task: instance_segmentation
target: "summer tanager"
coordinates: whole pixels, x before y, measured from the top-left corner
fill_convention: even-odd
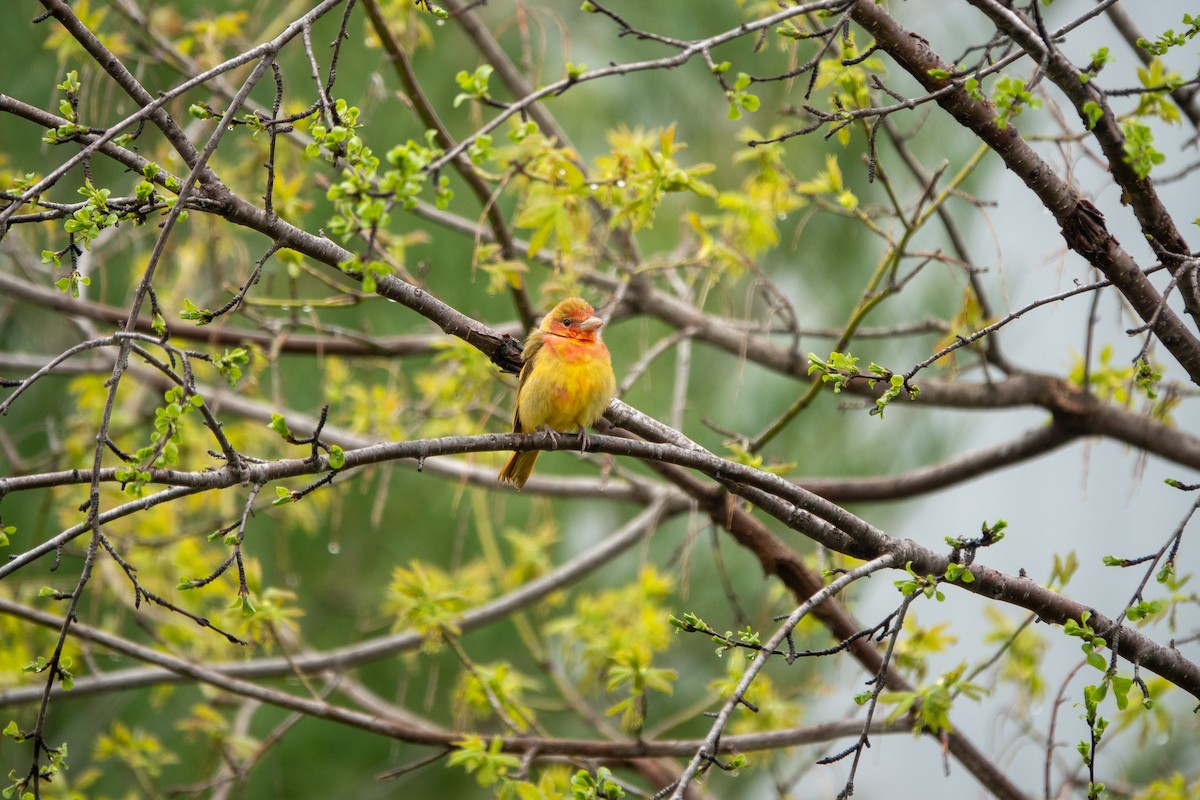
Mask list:
[[[575,297],[561,301],[528,336],[524,349],[513,423],[514,432],[530,432],[541,429],[564,432],[576,429],[581,433],[601,417],[615,394],[615,379],[608,350],[600,338],[599,329],[604,323],[585,300]],[[540,451],[523,451],[512,454],[499,474],[499,480],[522,488],[531,473]]]

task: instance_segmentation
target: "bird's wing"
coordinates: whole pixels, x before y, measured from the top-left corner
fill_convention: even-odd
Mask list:
[[[532,372],[534,360],[543,347],[544,335],[541,331],[535,329],[527,340],[522,354],[523,364],[520,374],[514,413],[513,430],[518,433],[527,432],[520,418],[520,397],[526,386],[529,376]]]

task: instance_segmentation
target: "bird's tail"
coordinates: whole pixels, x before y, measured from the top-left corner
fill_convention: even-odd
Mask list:
[[[534,450],[532,451],[521,451],[512,453],[508,460],[498,475],[499,481],[513,484],[519,490],[524,486],[532,471],[540,451]]]

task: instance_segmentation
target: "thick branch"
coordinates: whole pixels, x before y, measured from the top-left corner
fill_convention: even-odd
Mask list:
[[[898,475],[856,478],[803,479],[799,482],[810,491],[831,501],[841,504],[856,502],[872,502],[906,500],[927,493],[947,488],[971,479],[1038,456],[1056,449],[1073,440],[1074,436],[1053,423],[1028,432],[1014,440],[961,455],[945,461]]]
[[[798,603],[822,590],[825,583],[821,576],[794,550],[745,509],[732,502],[725,492],[674,466],[649,461],[649,466],[697,501],[714,524],[729,533],[737,543],[756,557],[765,575],[776,577],[787,587]],[[868,675],[879,675],[882,669],[884,686],[893,691],[912,691],[914,687],[893,668],[883,669],[882,655],[872,641],[860,635],[864,628],[837,598],[831,598],[816,606],[812,613],[826,628],[835,640],[848,642],[848,650]],[[1003,772],[960,731],[949,733],[947,744],[952,755],[995,796],[1007,800],[1025,800],[1026,796]]]
[[[1200,341],[1167,305],[1136,262],[1104,228],[1102,217],[1036,153],[1011,124],[1002,129],[995,121],[995,109],[990,103],[974,99],[961,87],[938,97],[936,102],[958,122],[993,149],[1057,219],[1069,246],[1094,266],[1120,290],[1144,323],[1152,323],[1151,330],[1182,366],[1192,381],[1200,385]],[[857,0],[851,17],[875,38],[876,46],[887,53],[928,91],[942,89],[952,80],[932,76],[953,74],[953,67],[936,54],[926,40],[905,29],[881,6],[869,0]]]
[[[1097,104],[1104,112],[1091,128],[1093,136],[1100,146],[1111,175],[1122,191],[1122,200],[1132,208],[1147,239],[1163,251],[1183,260],[1190,252],[1171,215],[1161,201],[1151,179],[1138,175],[1126,156],[1125,150],[1126,138],[1102,91],[1091,80],[1084,80],[1082,74],[1051,41],[1043,40],[1032,21],[1018,10],[994,0],[968,0],[990,18],[993,23],[1045,68],[1047,76],[1070,100],[1081,120],[1088,120],[1083,107],[1089,102]],[[1184,304],[1194,323],[1200,320],[1200,309],[1196,292],[1196,277],[1193,270],[1187,270],[1179,260],[1169,259],[1164,262],[1181,283]]]
[[[1105,435],[1182,465],[1200,470],[1200,439],[1142,414],[1101,400],[1063,379],[1049,375],[1021,371],[999,380],[980,383],[934,379],[918,380],[921,393],[914,406],[940,406],[978,410],[1038,406],[1048,410],[1064,431],[1076,436]],[[807,355],[795,348],[774,344],[765,337],[726,324],[680,300],[635,280],[624,298],[633,311],[660,319],[679,329],[691,329],[694,336],[725,351],[794,378],[809,381]],[[883,387],[870,388],[864,380],[850,383],[847,392],[874,399],[883,391]],[[904,409],[904,403],[889,408]]]
[[[357,356],[397,357],[432,356],[437,352],[436,344],[445,340],[439,335],[420,335],[378,336],[337,328],[314,334],[269,331],[230,327],[222,324],[200,326],[193,323],[166,319],[168,338],[216,345],[237,346],[247,344],[257,345],[269,352]],[[17,298],[54,311],[116,325],[122,325],[128,317],[128,310],[74,298],[59,291],[41,287],[0,272],[0,292],[7,297]],[[148,334],[153,333],[152,320],[144,315],[138,318],[133,330]],[[500,336],[519,334],[518,326],[509,325],[497,330]]]

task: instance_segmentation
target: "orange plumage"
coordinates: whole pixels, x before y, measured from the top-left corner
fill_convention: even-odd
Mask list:
[[[599,329],[604,323],[585,300],[575,297],[561,301],[529,335],[524,349],[513,423],[514,432],[531,432],[543,428],[561,432],[577,430],[581,433],[601,417],[615,394],[616,385],[608,350],[600,338]],[[522,488],[531,473],[540,451],[523,451],[512,454],[499,474],[499,480]]]

